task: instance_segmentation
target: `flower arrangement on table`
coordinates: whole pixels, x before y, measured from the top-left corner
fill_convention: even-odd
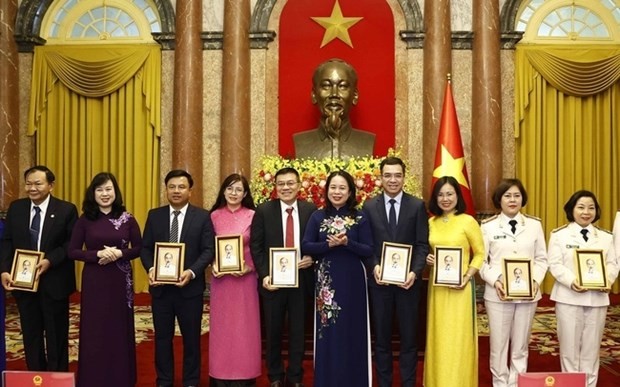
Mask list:
[[[298,199],[312,202],[319,208],[325,207],[324,189],[327,177],[334,170],[345,170],[353,176],[357,189],[357,199],[361,206],[365,201],[381,192],[381,181],[380,164],[384,157],[352,157],[346,160],[329,158],[319,159],[286,159],[280,156],[273,156],[265,155],[259,160],[259,164],[253,175],[251,183],[251,191],[256,205],[277,197],[275,182],[275,173],[280,169],[286,167],[296,168],[300,175],[301,185],[298,195]],[[404,191],[419,196],[420,190],[420,185],[410,171],[407,161],[403,159],[407,167],[407,173],[405,174]],[[400,157],[400,152],[390,148],[387,156]]]

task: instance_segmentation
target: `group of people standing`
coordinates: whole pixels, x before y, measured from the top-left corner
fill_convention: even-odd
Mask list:
[[[125,208],[117,180],[111,173],[98,173],[87,188],[80,218],[74,205],[51,196],[56,176],[45,166],[34,166],[24,173],[27,198],[17,200],[9,206],[0,252],[2,287],[13,292],[19,311],[28,370],[68,371],[69,296],[75,289],[74,260],[85,262],[82,277],[78,386],[134,386],[137,381],[133,307],[133,282],[130,261],[139,256],[149,278],[155,336],[156,386],[174,385],[173,339],[176,319],[183,338],[183,386],[199,386],[201,370],[201,324],[207,267],[211,269],[210,331],[208,364],[211,386],[253,386],[261,372],[261,334],[259,301],[264,313],[266,367],[271,387],[303,386],[304,329],[306,304],[314,300],[314,382],[316,386],[372,386],[371,323],[373,328],[375,373],[380,387],[392,386],[392,330],[396,320],[400,339],[399,367],[402,387],[416,385],[419,312],[424,267],[435,265],[435,247],[458,247],[462,251],[460,283],[450,286],[428,286],[424,386],[478,386],[478,356],[474,275],[478,274],[485,283],[484,297],[490,328],[490,366],[494,386],[515,386],[518,373],[527,371],[528,343],[542,281],[548,269],[556,280],[550,298],[556,302],[562,372],[586,372],[589,387],[597,384],[599,352],[609,298],[608,289],[588,290],[579,286],[574,265],[574,249],[602,250],[608,283],[613,283],[618,275],[620,246],[620,216],[616,216],[615,235],[593,226],[601,212],[594,193],[578,190],[564,206],[569,224],[552,231],[547,250],[541,221],[521,212],[528,196],[519,179],[505,179],[497,186],[492,199],[500,213],[480,224],[467,213],[459,183],[449,175],[436,180],[428,205],[429,217],[423,201],[403,191],[406,169],[401,159],[387,156],[380,165],[382,193],[369,200],[359,209],[354,178],[346,171],[334,171],[326,178],[326,207],[318,211],[313,204],[296,199],[302,184],[297,170],[285,167],[274,174],[277,198],[255,207],[247,179],[238,173],[225,177],[211,211],[190,205],[193,177],[184,170],[171,170],[164,179],[168,205],[150,210],[142,235],[137,221]],[[507,300],[502,271],[502,259],[514,257],[531,259],[534,298],[530,300]],[[40,250],[45,256],[36,266],[39,285],[38,292],[15,291],[10,274],[15,249]],[[184,265],[175,284],[162,284],[156,281],[155,252],[157,242],[184,243]],[[297,288],[275,286],[269,273],[271,248],[299,248]],[[381,260],[385,241],[412,247],[405,282],[397,286],[383,282]],[[215,237],[241,235],[244,262],[242,271],[227,275],[215,262]],[[288,332],[288,362],[283,361],[283,333]]]

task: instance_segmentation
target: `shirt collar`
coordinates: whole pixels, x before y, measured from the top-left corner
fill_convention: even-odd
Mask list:
[[[388,203],[389,205],[389,200],[391,199],[395,199],[396,203],[394,203],[400,205],[402,200],[403,195],[403,191],[401,190],[395,197],[391,197],[384,192],[383,194],[384,196],[384,200],[387,206]]]
[[[286,210],[291,207],[294,209],[294,213],[298,212],[298,204],[297,199],[295,202],[290,205],[288,205],[282,201],[280,201],[281,208],[281,212],[286,214]]]
[[[184,207],[179,210],[181,215],[185,216],[186,213],[189,205],[189,203],[187,203]],[[174,211],[176,211],[173,207],[169,205],[169,212],[170,216],[173,216]]]
[[[40,208],[41,209],[41,213],[46,213],[50,202],[51,195],[48,195],[46,199],[41,203],[37,205],[35,205],[31,200],[31,207],[30,209],[32,213],[34,207],[36,206]]]

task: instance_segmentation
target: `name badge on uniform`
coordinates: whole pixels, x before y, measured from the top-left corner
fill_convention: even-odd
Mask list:
[[[506,235],[495,235],[494,238],[494,240],[502,239],[506,239]]]
[[[579,247],[579,245],[573,245],[567,244],[566,247],[568,249],[578,249]]]

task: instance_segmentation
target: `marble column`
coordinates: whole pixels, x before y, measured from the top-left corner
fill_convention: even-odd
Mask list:
[[[176,5],[174,87],[173,110],[172,161],[172,169],[186,169],[194,178],[192,203],[197,206],[203,206],[204,199],[202,179],[203,171],[202,126],[203,118],[203,59],[201,34],[202,22],[202,1],[190,0],[177,0]]]
[[[498,0],[473,0],[473,28],[474,34],[472,68],[472,129],[472,194],[477,212],[481,214],[487,214],[495,212],[492,200],[493,190],[500,180],[502,176],[501,75],[500,46],[500,17]]]
[[[0,211],[6,211],[11,201],[18,198],[21,181],[19,167],[19,154],[18,150],[19,132],[19,82],[18,55],[17,46],[13,37],[17,10],[17,0],[1,0],[0,5]]]
[[[425,2],[424,11],[425,37],[423,51],[424,55],[423,70],[423,92],[424,96],[423,105],[423,164],[422,191],[424,198],[428,200],[431,190],[431,185],[438,132],[441,116],[447,74],[451,72],[451,35],[450,0],[434,0]]]
[[[221,140],[220,167],[221,180],[231,173],[239,173],[248,177],[251,173],[250,166],[251,127],[250,120],[250,78],[251,74],[249,29],[250,25],[250,0],[225,0],[224,13],[223,59],[222,82]]]

